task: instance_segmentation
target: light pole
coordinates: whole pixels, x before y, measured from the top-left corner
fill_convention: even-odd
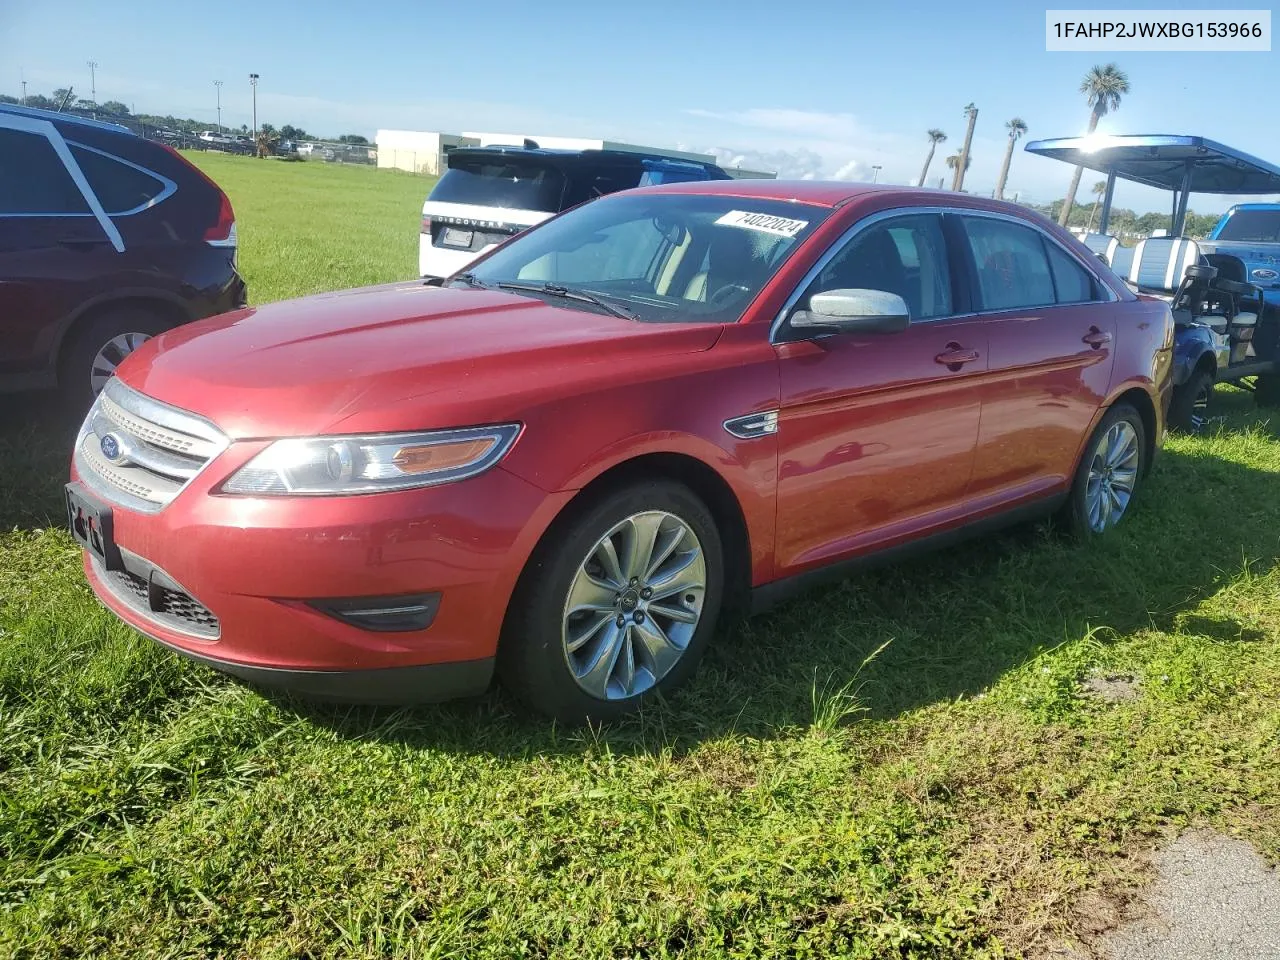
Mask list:
[[[26,105],[27,93],[26,94],[27,82],[24,80],[21,81],[22,91],[22,103],[24,106]]]
[[[873,178],[872,182],[873,184],[878,182],[878,174],[882,167],[881,165],[872,165],[873,174]]]
[[[98,65],[97,61],[91,60],[86,62],[91,72],[91,101],[93,105],[93,118],[96,119],[96,68]]]
[[[253,110],[253,145],[256,153],[257,143],[256,99],[256,89],[258,82],[260,76],[256,73],[249,73],[249,80],[252,88]]]
[[[215,80],[214,83],[217,93],[217,129],[220,136],[221,133],[220,93],[220,91],[223,81],[219,80]]]

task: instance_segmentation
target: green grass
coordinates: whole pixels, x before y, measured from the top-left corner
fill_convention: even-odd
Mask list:
[[[994,957],[1033,953],[1090,924],[1145,874],[1139,850],[1188,822],[1245,835],[1273,860],[1280,855],[1280,431],[1240,393],[1222,392],[1226,420],[1210,437],[1171,440],[1134,515],[1105,543],[1082,549],[1036,526],[824,589],[719,638],[691,689],[640,718],[601,730],[567,732],[518,716],[500,692],[474,702],[402,711],[311,707],[258,693],[174,657],[115,622],[90,596],[58,514],[70,425],[12,407],[0,434],[0,641],[0,957],[196,957]],[[201,156],[235,201],[253,300],[412,275],[422,180],[383,172]],[[1079,681],[1097,670],[1140,677],[1140,696],[1111,705],[1081,696]]]
[[[224,188],[236,213],[241,265],[253,304],[331,290],[406,279],[418,276],[418,240],[422,203],[436,180],[397,171],[374,171],[359,165],[330,164],[318,161],[287,162],[194,151],[185,154]]]

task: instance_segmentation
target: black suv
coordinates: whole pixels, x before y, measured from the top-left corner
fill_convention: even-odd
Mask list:
[[[224,192],[211,180],[170,147],[145,139],[124,127],[53,112],[0,104],[0,392],[58,386],[75,405],[86,407],[123,358],[150,336],[184,323],[245,305],[248,292],[237,270],[237,240],[233,210]]]

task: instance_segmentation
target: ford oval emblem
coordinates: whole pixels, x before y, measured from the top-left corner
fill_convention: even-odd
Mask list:
[[[1262,280],[1274,280],[1280,277],[1280,273],[1275,270],[1267,268],[1261,268],[1252,270],[1252,276],[1257,279]]]
[[[123,458],[123,453],[122,446],[118,437],[111,433],[103,435],[100,439],[100,448],[103,455],[110,463],[119,463]]]

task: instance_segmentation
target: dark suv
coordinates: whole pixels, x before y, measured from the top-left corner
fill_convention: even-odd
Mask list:
[[[245,305],[247,289],[237,270],[237,237],[231,204],[215,183],[171,148],[142,138],[126,128],[54,112],[0,105],[0,392],[58,386],[73,404],[87,407],[123,357],[149,337],[177,325]]]

